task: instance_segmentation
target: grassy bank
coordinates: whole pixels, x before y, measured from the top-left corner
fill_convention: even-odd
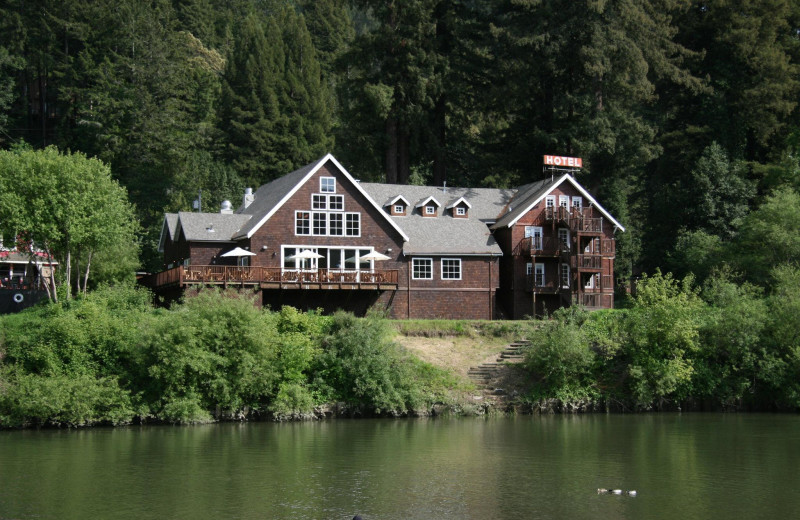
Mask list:
[[[102,289],[65,304],[44,306],[0,318],[0,427],[50,426],[73,426],[143,422],[193,423],[229,419],[293,419],[333,414],[354,416],[419,414],[441,409],[464,410],[474,403],[475,388],[465,375],[468,368],[494,358],[511,341],[527,337],[531,342],[517,380],[521,382],[512,403],[530,411],[652,410],[663,409],[794,410],[800,408],[800,318],[800,270],[780,269],[769,294],[719,274],[700,287],[659,274],[643,280],[626,308],[589,313],[572,307],[540,322],[391,321],[372,316],[360,319],[344,313],[326,316],[285,308],[278,311],[260,311],[244,296],[207,290],[168,310],[152,308],[149,293],[132,288]]]

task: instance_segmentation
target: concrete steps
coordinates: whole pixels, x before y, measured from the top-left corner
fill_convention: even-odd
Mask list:
[[[518,341],[508,345],[499,355],[495,362],[485,362],[468,370],[468,376],[475,384],[478,388],[486,388],[489,382],[498,377],[502,371],[508,364],[521,363],[524,359],[524,348],[531,344],[527,341]]]

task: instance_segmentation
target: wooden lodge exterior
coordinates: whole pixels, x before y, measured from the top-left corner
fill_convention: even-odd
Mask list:
[[[359,183],[330,154],[315,162],[244,195],[242,206],[234,212],[225,202],[220,213],[181,213],[165,215],[160,243],[165,270],[141,281],[169,300],[179,297],[188,286],[215,286],[257,291],[259,303],[275,308],[288,304],[303,309],[321,308],[329,312],[340,308],[362,314],[374,307],[394,318],[488,319],[500,317],[519,318],[577,302],[591,308],[613,307],[614,231],[623,229],[569,174],[513,190],[452,188]]]

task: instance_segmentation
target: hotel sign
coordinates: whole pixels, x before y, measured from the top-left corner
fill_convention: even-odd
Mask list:
[[[544,164],[547,165],[564,167],[581,168],[582,166],[582,158],[570,157],[558,156],[544,155]]]

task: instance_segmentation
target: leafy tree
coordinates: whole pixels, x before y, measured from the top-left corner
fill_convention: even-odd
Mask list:
[[[689,195],[689,200],[682,201],[687,209],[684,213],[690,226],[694,229],[701,229],[725,239],[731,239],[741,220],[749,212],[749,202],[755,195],[755,185],[746,178],[747,172],[742,162],[731,163],[721,146],[713,142],[703,153],[691,173],[691,182],[681,190]]]
[[[624,352],[627,369],[629,391],[637,407],[648,408],[654,405],[659,406],[669,400],[680,400],[690,395],[692,375],[694,371],[692,357],[700,347],[699,334],[702,318],[703,304],[692,287],[692,278],[688,277],[680,281],[673,279],[672,275],[657,272],[652,276],[644,276],[637,285],[636,295],[624,326],[627,345]]]
[[[732,273],[721,269],[711,276],[703,288],[703,297],[711,306],[700,332],[703,347],[697,356],[693,381],[694,392],[699,396],[713,397],[726,406],[736,406],[756,391],[755,382],[764,380],[763,361],[764,357],[762,335],[768,320],[768,308],[763,297],[763,290],[748,283],[738,283]]]
[[[90,159],[80,153],[62,154],[53,146],[40,151],[25,149],[14,151],[0,151],[0,220],[7,235],[25,231],[35,244],[57,260],[63,269],[67,298],[73,281],[73,261],[85,266],[85,273],[76,273],[75,287],[85,288],[89,275],[92,258],[96,252],[126,249],[134,240],[136,225],[132,208],[128,202],[125,190],[111,178],[110,168],[96,159]],[[54,291],[50,297],[57,298]]]
[[[787,188],[776,191],[770,195],[753,211],[744,218],[737,237],[730,247],[730,262],[741,271],[745,273],[748,279],[760,285],[767,285],[770,281],[770,273],[774,268],[784,265],[796,265],[800,256],[800,229],[797,224],[800,218],[800,195],[792,189]]]

